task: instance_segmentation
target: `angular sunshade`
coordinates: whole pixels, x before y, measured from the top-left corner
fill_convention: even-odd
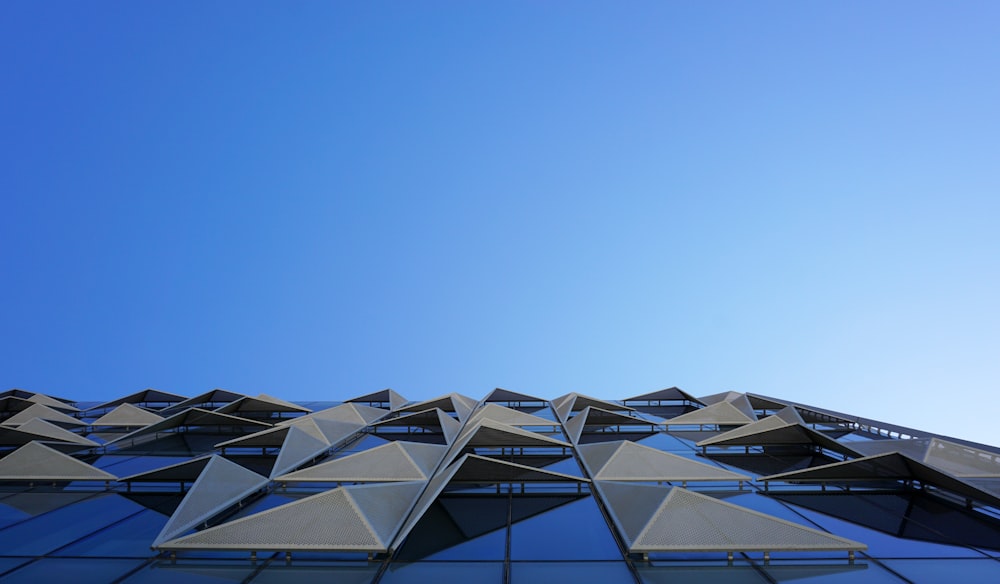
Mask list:
[[[0,481],[115,481],[118,477],[37,442],[31,442],[12,452],[0,460]]]
[[[104,415],[90,423],[91,427],[107,426],[130,427],[136,427],[147,426],[163,420],[163,417],[128,403],[122,403]]]
[[[678,487],[671,488],[625,483],[600,481],[596,483],[600,494],[607,504],[615,524],[632,553],[665,552],[814,551],[857,551],[867,549],[867,545],[820,531]]]
[[[54,441],[76,444],[85,447],[97,447],[99,444],[85,437],[65,429],[61,427],[39,418],[35,418],[18,426],[18,430],[24,432],[28,432],[48,438]]]
[[[692,482],[701,481],[749,481],[752,477],[628,441],[617,441],[577,446],[578,451],[590,470],[595,480]]]
[[[284,482],[378,482],[428,480],[447,450],[447,446],[403,441],[394,441],[377,447],[277,477],[273,480]]]
[[[209,519],[216,514],[233,505],[266,485],[269,481],[264,477],[220,456],[212,455],[200,474],[153,543],[153,548],[167,540],[175,537]]]
[[[665,423],[666,427],[681,425],[744,425],[749,424],[758,420],[748,416],[730,402],[720,401],[703,408],[696,410],[668,419]]]
[[[36,403],[12,416],[1,423],[7,426],[16,426],[29,421],[35,418],[39,418],[60,425],[64,425],[69,427],[76,426],[86,426],[86,424],[80,420],[41,404]]]
[[[426,483],[422,481],[344,486],[160,544],[158,549],[175,550],[191,549],[198,550],[348,551],[369,552],[385,552]]]

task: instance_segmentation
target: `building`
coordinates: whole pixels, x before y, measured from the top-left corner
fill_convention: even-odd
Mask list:
[[[455,393],[415,403],[388,389],[336,403],[294,403],[263,394],[255,397],[218,389],[191,398],[150,388],[103,404],[80,402],[14,389],[0,395],[0,582],[251,582],[435,582],[599,582],[603,583],[732,582],[1000,582],[1000,449],[761,395],[730,392],[699,397],[671,388],[616,401],[572,393],[550,400],[498,388],[479,400]]]

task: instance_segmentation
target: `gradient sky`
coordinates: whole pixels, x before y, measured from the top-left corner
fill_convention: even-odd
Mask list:
[[[548,398],[574,391],[615,399],[674,385],[698,395],[730,390],[756,392],[999,445],[1000,307],[1000,5],[994,2],[37,2],[0,2],[0,384],[79,399],[107,399],[149,387],[191,395],[216,387],[299,400],[341,399],[390,386],[412,400],[457,391],[479,398],[496,385]]]

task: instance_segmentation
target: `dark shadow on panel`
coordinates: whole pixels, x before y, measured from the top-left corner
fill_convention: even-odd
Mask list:
[[[950,545],[963,545],[995,550],[1000,550],[1000,520],[965,508],[921,491],[908,490],[895,493],[794,493],[770,494],[773,498],[883,532],[897,537]]]
[[[449,548],[507,527],[509,513],[511,522],[515,523],[541,514],[590,495],[514,495],[519,503],[511,508],[509,496],[457,495],[444,494],[428,509],[401,546],[396,559],[405,562],[416,561]]]

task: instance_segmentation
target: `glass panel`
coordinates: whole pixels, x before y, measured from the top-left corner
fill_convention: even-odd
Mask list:
[[[804,583],[813,582],[827,584],[904,584],[904,581],[873,562],[859,561],[852,564],[845,561],[838,563],[808,563],[804,565],[802,561],[791,561],[786,564],[782,562],[776,562],[772,560],[771,564],[762,568],[778,582],[787,582]]]
[[[98,561],[78,559],[41,559],[25,566],[3,577],[4,584],[33,584],[64,581],[69,577],[73,584],[105,584],[112,581],[137,568],[144,563],[140,560],[119,560],[103,559]]]
[[[155,554],[150,549],[150,545],[169,519],[162,514],[147,510],[105,529],[99,531],[74,544],[59,550],[53,555],[62,556],[101,556],[147,558]]]
[[[304,563],[296,560],[291,564],[286,564],[279,559],[274,561],[251,580],[252,584],[282,584],[291,583],[300,584],[327,583],[334,582],[338,584],[366,584],[372,581],[379,569],[380,563],[360,563],[356,564],[342,563]]]
[[[41,555],[63,546],[95,531],[143,510],[141,506],[120,496],[108,494],[101,495],[42,515],[0,531],[0,548],[8,555]]]
[[[657,565],[637,565],[637,570],[643,583],[648,584],[762,584],[768,581],[755,568],[743,562],[738,562],[731,566],[723,564],[719,565],[696,565],[686,564],[674,565],[664,562]]]
[[[511,567],[511,580],[512,584],[531,583],[551,583],[572,581],[579,582],[599,582],[603,584],[634,584],[635,581],[624,560],[614,562],[512,562]]]
[[[436,584],[467,584],[473,582],[478,584],[501,583],[503,578],[503,563],[495,562],[482,562],[478,563],[464,562],[431,562],[405,563],[395,562],[390,564],[380,581],[380,584],[411,584],[415,582],[432,582]]]
[[[993,559],[960,559],[906,560],[884,560],[884,564],[914,582],[1000,582],[1000,562]]]
[[[15,494],[0,500],[0,529],[31,518],[89,498],[99,496],[92,493],[76,493],[29,492]]]
[[[223,584],[235,582],[243,582],[257,567],[247,560],[229,564],[223,561],[208,563],[174,563],[164,560],[156,562],[127,578],[123,583],[134,584],[176,584],[182,582],[186,584]]]
[[[513,524],[511,539],[511,560],[609,560],[622,559],[621,553],[609,529],[594,500],[590,496],[574,501],[567,497],[530,497],[514,496],[512,515],[530,517]],[[532,517],[530,513],[544,510],[542,514]]]

